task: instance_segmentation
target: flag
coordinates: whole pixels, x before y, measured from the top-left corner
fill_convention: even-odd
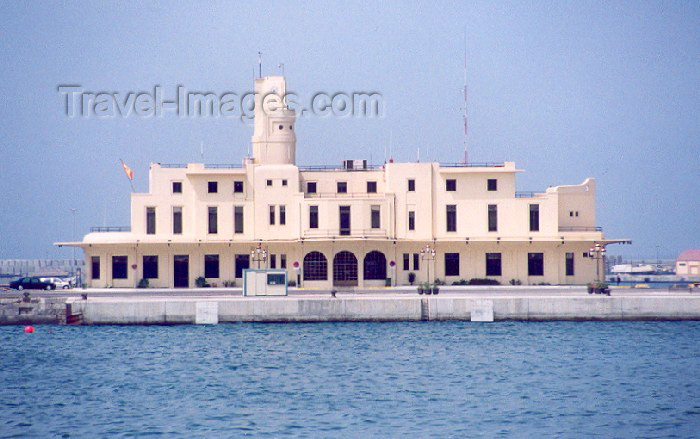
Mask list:
[[[123,162],[122,161],[122,165],[127,177],[130,181],[133,181],[133,173],[132,169]]]

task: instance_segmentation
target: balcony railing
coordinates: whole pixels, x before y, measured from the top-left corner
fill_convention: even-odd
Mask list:
[[[306,238],[342,238],[347,237],[351,238],[370,237],[387,237],[388,233],[386,229],[379,228],[379,229],[342,229],[335,228],[337,229],[305,229],[302,235]]]
[[[92,227],[90,228],[90,232],[130,232],[132,227],[128,226],[98,226],[96,227]]]
[[[318,192],[314,193],[305,193],[305,198],[355,198],[359,199],[378,198],[384,198],[385,194],[384,193],[350,192],[345,193],[331,192]]]
[[[600,232],[603,230],[602,227],[598,226],[560,226],[559,228],[559,232]]]
[[[516,191],[515,193],[515,197],[518,198],[534,198],[539,195],[544,195],[544,193],[542,192],[528,191]]]

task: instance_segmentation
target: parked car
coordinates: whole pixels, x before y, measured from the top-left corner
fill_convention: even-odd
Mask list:
[[[60,278],[54,277],[43,277],[45,278],[40,278],[42,282],[47,282],[55,284],[56,288],[59,289],[68,289],[72,287],[71,283],[68,280]]]
[[[27,289],[34,289],[55,290],[57,285],[51,282],[46,282],[37,277],[24,277],[10,283],[9,286],[12,289],[22,290]]]

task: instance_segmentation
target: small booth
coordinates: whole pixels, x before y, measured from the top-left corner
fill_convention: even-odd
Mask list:
[[[287,278],[287,274],[286,270],[280,269],[245,269],[243,272],[243,290],[244,296],[284,296],[288,295]]]

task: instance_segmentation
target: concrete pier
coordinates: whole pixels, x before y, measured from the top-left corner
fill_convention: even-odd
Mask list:
[[[339,295],[334,298],[327,295],[276,297],[215,297],[211,298],[123,297],[91,298],[85,300],[72,298],[67,300],[67,309],[84,324],[182,324],[238,322],[318,322],[341,321],[438,321],[442,320],[485,321],[521,320],[532,321],[577,320],[700,320],[700,295],[658,295],[592,296],[588,294],[560,296],[553,295],[469,296],[448,293],[437,296],[401,295]]]

